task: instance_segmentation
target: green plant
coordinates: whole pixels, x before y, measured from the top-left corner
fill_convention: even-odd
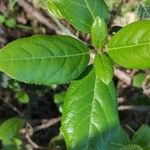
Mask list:
[[[27,83],[48,85],[49,86],[53,84],[63,84],[72,81],[64,100],[61,130],[65,139],[68,150],[102,150],[113,149],[111,145],[114,139],[119,139],[120,128],[117,107],[116,92],[112,77],[113,79],[113,62],[123,67],[128,68],[145,69],[150,67],[150,20],[141,20],[128,25],[122,29],[108,41],[108,29],[107,25],[109,21],[110,15],[104,0],[79,0],[72,1],[68,0],[54,0],[48,5],[48,9],[54,14],[60,15],[67,19],[74,27],[83,32],[87,33],[91,33],[92,42],[97,52],[93,65],[88,66],[90,55],[89,48],[81,41],[72,37],[64,35],[50,36],[42,35],[38,35],[17,40],[9,44],[3,48],[0,53],[0,70],[4,72],[14,79]],[[122,147],[119,149],[142,149],[142,145],[135,141],[132,143],[125,143],[126,147]],[[150,147],[148,143],[148,150]]]

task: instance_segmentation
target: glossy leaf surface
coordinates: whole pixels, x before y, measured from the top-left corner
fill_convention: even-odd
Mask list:
[[[18,136],[20,130],[23,126],[24,125],[24,121],[22,119],[15,117],[13,118],[11,118],[7,120],[0,125],[0,139],[4,141],[5,142],[6,140],[6,142],[13,139],[14,138]]]
[[[109,45],[108,44],[109,49],[108,53],[112,60],[118,64],[126,68],[134,68],[141,69],[150,68],[150,20],[144,20],[142,21],[138,21],[131,24],[127,26],[122,29],[110,40]]]
[[[109,17],[109,13],[106,5],[104,0],[69,0],[55,0],[54,3],[60,11],[63,16],[74,26],[79,30],[85,32],[91,32],[91,27],[93,23],[95,18],[98,16],[99,16],[105,20],[107,22]]]
[[[106,84],[109,84],[113,77],[113,72],[114,72],[113,68],[113,64],[111,60],[110,60],[106,54],[97,54],[94,61],[94,66],[97,77],[98,78]]]
[[[77,40],[68,36],[54,36],[39,35],[31,37],[20,39],[13,42],[4,47],[0,53],[0,70],[6,73],[11,77],[17,80],[19,80],[27,83],[44,84],[44,85],[59,84],[65,83],[69,81],[78,77],[83,71],[86,67],[88,63],[89,59],[88,48],[84,44]]]
[[[133,137],[132,142],[132,143],[137,144],[141,146],[143,150],[149,150],[150,148],[150,127],[149,127],[146,125],[142,125],[138,131],[137,131]]]
[[[107,26],[105,22],[102,18],[98,17],[94,20],[94,22],[91,29],[92,43],[94,47],[98,49],[103,48],[104,45],[106,41],[107,33],[108,35]]]
[[[94,69],[90,70],[92,71],[87,71],[81,79],[73,82],[70,87],[65,98],[63,110],[62,123],[62,131],[64,135],[68,150],[103,150],[107,149],[109,143],[113,139],[117,132],[119,127],[118,118],[116,99],[116,92],[114,86],[112,82],[108,85],[106,85],[95,76]]]

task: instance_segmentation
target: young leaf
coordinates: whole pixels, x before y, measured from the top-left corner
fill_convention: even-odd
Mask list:
[[[119,149],[125,146],[130,144],[130,140],[128,135],[124,130],[122,127],[120,127],[118,133],[113,140],[109,146],[109,150],[121,150]]]
[[[150,20],[141,20],[143,21],[138,21],[126,26],[122,29],[110,40],[109,45],[108,44],[109,49],[108,53],[111,58],[118,64],[124,67],[129,68],[134,68],[141,69],[150,68]]]
[[[107,26],[104,20],[99,17],[97,17],[94,21],[94,22],[91,29],[92,43],[95,48],[99,49],[103,47],[105,43],[106,39],[108,33]]]
[[[137,144],[143,148],[143,150],[149,150],[150,148],[150,127],[149,127],[146,125],[142,125],[138,131],[137,131],[133,137],[132,142],[132,143]]]
[[[92,68],[91,72],[87,72],[87,75],[79,80],[73,82],[70,87],[65,98],[63,110],[62,123],[62,130],[68,149],[69,150],[96,150],[107,149],[109,143],[113,139],[117,132],[119,127],[116,99],[116,92],[114,86],[112,82],[108,85],[105,84],[100,80],[96,78],[95,73]]]
[[[0,139],[4,141],[3,142],[12,140],[12,139],[17,137],[21,128],[22,128],[24,124],[24,120],[20,119],[21,118],[13,117],[15,118],[11,118],[7,120],[0,125]]]
[[[95,18],[98,16],[99,16],[107,22],[108,22],[109,14],[107,7],[104,0],[72,0],[74,1],[66,0],[55,0],[54,3],[57,7],[63,16],[66,17],[67,20],[79,30],[85,32],[90,33],[91,31],[91,27]]]
[[[65,83],[78,77],[83,71],[87,65],[89,60],[89,55],[88,48],[83,44],[79,41],[71,37],[67,36],[54,36],[39,35],[31,37],[20,39],[13,42],[4,47],[0,53],[0,70],[6,73],[13,78],[27,83],[44,84],[44,85],[59,84]]]
[[[106,84],[109,84],[111,81],[113,77],[113,65],[112,61],[108,58],[106,54],[97,54],[94,61],[94,66],[97,77],[98,78]]]

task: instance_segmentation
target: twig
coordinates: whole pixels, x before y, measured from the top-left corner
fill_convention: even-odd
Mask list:
[[[115,76],[119,79],[125,83],[129,86],[131,85],[132,81],[132,79],[129,75],[122,71],[116,68],[114,72]]]
[[[28,133],[28,131],[25,135],[25,137],[27,141],[32,147],[34,149],[44,150],[48,150],[48,148],[46,147],[42,147],[38,145],[33,141]]]
[[[55,25],[49,22],[47,18],[40,13],[35,9],[27,2],[24,0],[17,0],[18,5],[23,8],[26,13],[29,14],[34,18],[38,20],[38,22],[39,22],[44,25],[49,29],[56,32],[56,33],[60,33],[61,32],[59,28]]]
[[[57,118],[51,119],[45,123],[44,123],[41,125],[37,126],[33,128],[33,132],[36,132],[47,128],[54,125],[59,122],[60,122],[61,118],[59,117]]]
[[[49,148],[39,146],[39,145],[34,142],[31,138],[31,137],[33,134],[34,133],[38,131],[42,130],[54,125],[59,122],[60,122],[61,118],[59,117],[57,118],[52,119],[48,120],[45,124],[45,122],[42,124],[38,126],[34,127],[33,128],[29,122],[27,122],[26,128],[22,129],[21,132],[23,136],[24,134],[24,136],[27,141],[32,147],[32,148],[36,149],[45,150]]]
[[[121,0],[119,4],[117,5],[119,6],[114,7],[112,11],[111,10],[111,15],[110,20],[108,26],[110,29],[114,21],[117,16],[121,11],[122,6],[129,1],[127,0]]]
[[[150,111],[150,106],[139,106],[125,105],[121,105],[123,106],[119,106],[118,109],[120,111],[132,110],[137,111]]]

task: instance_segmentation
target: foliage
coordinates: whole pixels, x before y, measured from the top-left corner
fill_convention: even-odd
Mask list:
[[[147,150],[150,148],[149,141],[149,127],[143,125],[134,135],[132,140],[130,141],[126,133],[120,128],[119,119],[117,108],[117,101],[116,90],[113,81],[113,62],[123,67],[128,68],[145,69],[150,67],[150,20],[139,20],[124,27],[118,32],[107,42],[109,29],[107,26],[110,16],[107,6],[104,0],[83,0],[85,1],[55,0],[51,1],[47,0],[48,9],[56,16],[61,15],[73,25],[77,30],[87,33],[91,33],[92,43],[96,51],[96,56],[94,60],[94,65],[88,66],[90,55],[89,48],[82,42],[76,38],[65,35],[50,36],[46,35],[38,35],[26,38],[23,38],[12,42],[0,50],[0,70],[8,75],[12,78],[26,83],[47,85],[71,83],[64,99],[61,130],[65,140],[68,150],[96,150],[119,149],[123,150],[142,149]],[[0,137],[5,145],[9,145],[10,140],[17,138],[20,129],[23,125],[23,121],[17,118],[14,118],[2,124],[0,128]],[[20,91],[16,96],[24,103],[28,102],[28,96]]]

